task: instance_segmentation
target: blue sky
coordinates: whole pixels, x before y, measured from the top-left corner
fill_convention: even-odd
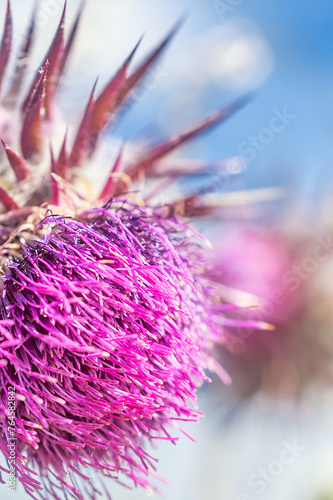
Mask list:
[[[249,164],[246,180],[247,187],[258,187],[279,183],[286,184],[301,197],[311,201],[333,182],[331,171],[333,163],[332,140],[333,101],[332,97],[333,63],[333,32],[332,28],[333,2],[271,0],[266,2],[258,0],[242,0],[236,8],[226,9],[223,21],[218,15],[212,2],[204,0],[183,1],[170,2],[169,9],[175,16],[182,11],[188,11],[188,18],[181,35],[175,41],[166,59],[173,57],[176,50],[186,42],[186,38],[194,39],[215,27],[223,28],[233,23],[250,21],[270,47],[275,63],[270,75],[256,90],[255,99],[235,117],[189,149],[188,154],[207,156],[214,158],[237,154],[238,146],[251,135],[255,135],[270,122],[273,108],[281,110],[285,107],[295,117],[286,128],[273,139]],[[146,98],[131,115],[132,125],[125,122],[123,130],[138,132],[151,127],[158,108],[159,96],[168,91],[166,81],[165,88],[159,88]],[[216,86],[207,86],[207,91],[200,96],[204,103],[200,109],[204,113],[216,108],[231,98],[240,94],[239,90],[222,91]],[[220,2],[220,9],[225,5],[231,6],[234,2]],[[241,93],[253,89],[250,87],[241,89]]]

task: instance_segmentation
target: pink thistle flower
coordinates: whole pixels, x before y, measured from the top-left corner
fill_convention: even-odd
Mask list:
[[[212,208],[200,202],[199,195],[166,206],[152,205],[139,200],[135,191],[142,177],[159,177],[159,162],[184,143],[229,117],[244,101],[237,101],[190,129],[126,162],[122,151],[112,166],[108,179],[98,193],[88,195],[82,189],[81,166],[90,161],[105,127],[115,116],[134,88],[171,40],[178,27],[174,28],[157,49],[132,74],[128,71],[136,48],[98,96],[94,84],[72,145],[65,136],[59,153],[45,152],[52,139],[45,130],[45,123],[53,117],[52,109],[60,79],[64,72],[79,24],[80,11],[67,41],[64,37],[65,7],[55,38],[26,96],[21,101],[21,88],[34,32],[33,20],[20,55],[16,73],[9,91],[2,99],[2,108],[21,113],[20,153],[11,148],[13,123],[1,114],[1,131],[6,134],[3,161],[6,167],[1,174],[0,201],[3,210],[0,216],[0,392],[1,420],[0,449],[10,464],[8,418],[8,388],[15,392],[17,407],[15,426],[15,465],[17,477],[31,497],[67,498],[66,490],[78,499],[95,498],[98,491],[82,471],[82,467],[92,467],[108,477],[127,477],[137,485],[148,487],[154,474],[154,459],[146,452],[146,444],[156,439],[175,440],[169,433],[170,424],[182,420],[196,421],[200,415],[196,407],[196,389],[206,377],[205,369],[215,370],[227,383],[230,379],[212,356],[213,345],[224,340],[223,310],[227,308],[213,283],[206,277],[207,267],[198,238],[180,215],[208,213]],[[0,55],[0,84],[5,73],[11,47],[11,14],[9,0]],[[42,177],[40,168],[49,165],[49,172]],[[231,319],[226,323],[231,326],[243,323]],[[84,479],[84,485],[79,486],[77,478]],[[172,178],[175,172],[163,174]]]
[[[218,252],[214,252],[214,278],[226,285],[256,295],[258,302],[258,307],[249,310],[247,316],[252,319],[273,322],[277,329],[269,335],[261,331],[241,328],[232,335],[226,335],[228,348],[219,349],[219,358],[233,379],[233,389],[240,397],[246,397],[258,390],[267,392],[271,396],[297,399],[310,383],[321,378],[323,373],[327,372],[327,358],[328,351],[324,353],[318,327],[311,329],[314,300],[309,298],[315,289],[318,297],[322,297],[312,282],[318,273],[316,269],[312,277],[309,273],[303,281],[297,275],[297,271],[311,254],[313,241],[305,232],[294,229],[292,231],[283,225],[278,226],[271,230],[245,224],[235,229],[227,231],[225,241],[219,243]]]

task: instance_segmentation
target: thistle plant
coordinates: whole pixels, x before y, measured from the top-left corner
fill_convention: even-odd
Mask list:
[[[169,432],[180,421],[197,421],[200,415],[196,405],[196,389],[207,377],[205,369],[215,371],[228,383],[228,376],[213,358],[214,344],[225,342],[225,328],[244,323],[226,317],[225,312],[238,306],[226,304],[217,287],[207,276],[208,265],[203,257],[202,240],[187,224],[188,217],[209,213],[211,209],[197,194],[167,205],[140,195],[141,179],[172,178],[176,172],[161,169],[161,161],[179,146],[224,120],[242,104],[242,100],[235,102],[179,135],[126,160],[123,149],[113,163],[106,183],[95,193],[85,191],[85,165],[91,166],[105,127],[113,123],[133,90],[162,53],[177,30],[177,26],[135,71],[129,69],[137,47],[98,95],[94,84],[72,143],[68,140],[64,125],[64,139],[59,152],[53,149],[52,127],[57,93],[73,47],[81,15],[81,9],[67,38],[64,33],[66,5],[53,41],[28,91],[24,94],[27,66],[35,32],[34,16],[19,56],[14,78],[6,73],[11,49],[12,20],[9,0],[0,53],[1,116],[0,131],[3,147],[0,175],[0,380],[0,399],[1,415],[0,448],[9,465],[1,471],[9,474],[13,462],[8,443],[15,443],[14,474],[31,497],[88,499],[97,497],[99,489],[88,477],[90,467],[107,477],[148,488],[154,484],[155,460],[148,454],[147,444],[158,439],[176,440]],[[7,407],[13,393],[16,405],[15,423]],[[3,93],[4,77],[9,82],[8,91]],[[160,183],[154,193],[162,193],[164,183]],[[264,323],[254,326],[266,328]]]

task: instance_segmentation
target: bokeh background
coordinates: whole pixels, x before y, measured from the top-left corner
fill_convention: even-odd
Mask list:
[[[328,500],[333,498],[333,393],[331,353],[333,295],[331,283],[333,278],[332,247],[321,245],[322,260],[316,258],[319,238],[330,241],[333,215],[331,202],[333,174],[332,128],[333,32],[332,27],[333,5],[331,1],[243,0],[87,0],[75,51],[62,90],[59,112],[71,123],[75,122],[97,75],[101,87],[124,60],[141,35],[146,33],[137,55],[137,61],[161,39],[180,17],[185,16],[185,22],[164,56],[143,85],[112,135],[117,146],[123,138],[141,141],[167,136],[245,93],[254,93],[251,103],[208,135],[198,139],[178,153],[178,157],[214,160],[244,155],[247,167],[223,188],[221,200],[229,192],[246,192],[222,214],[201,221],[198,226],[213,240],[215,253],[212,258],[220,269],[219,279],[268,300],[272,290],[283,288],[283,301],[271,300],[272,308],[262,316],[278,325],[269,341],[251,332],[230,355],[222,350],[221,358],[235,379],[233,386],[227,388],[217,379],[199,391],[199,406],[206,415],[199,425],[184,425],[185,430],[197,441],[195,445],[183,435],[176,447],[162,443],[154,454],[159,457],[158,471],[172,486],[162,486],[166,500],[255,500],[262,498],[269,500]],[[41,60],[58,22],[63,2],[59,0],[40,0],[40,37],[33,54],[36,67]],[[30,0],[13,0],[15,44],[22,42],[34,2]],[[112,483],[107,484],[115,500],[144,499],[148,496],[142,491],[128,491]],[[79,5],[78,0],[68,0],[68,19],[73,21]],[[19,486],[14,496],[3,488],[2,499],[27,498]],[[0,3],[0,18],[4,20],[5,0]],[[281,116],[278,129],[272,125],[274,117]],[[283,278],[289,271],[289,286]]]

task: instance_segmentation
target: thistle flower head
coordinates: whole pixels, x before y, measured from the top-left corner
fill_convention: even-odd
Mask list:
[[[207,294],[211,293],[201,276],[205,265],[194,259],[198,251],[183,225],[173,217],[168,219],[158,210],[119,205],[108,209],[94,209],[81,214],[80,220],[62,216],[48,216],[42,223],[46,228],[46,237],[21,246],[19,258],[13,258],[8,264],[8,272],[4,278],[2,315],[13,324],[4,328],[1,351],[4,355],[1,371],[2,387],[13,386],[20,403],[17,423],[18,447],[18,473],[28,492],[32,482],[25,470],[24,450],[28,450],[41,471],[46,471],[53,467],[59,477],[63,478],[63,463],[75,471],[78,464],[88,465],[112,474],[124,469],[137,485],[148,486],[146,476],[150,461],[142,446],[143,438],[156,438],[161,433],[171,439],[165,426],[174,418],[197,420],[199,413],[188,406],[188,400],[195,402],[195,388],[203,378],[212,342],[220,336],[219,327],[215,324],[213,308],[207,309]],[[0,446],[6,455],[6,445],[4,441]]]
[[[215,369],[227,381],[227,376],[212,357],[213,343],[223,342],[224,306],[214,286],[205,275],[207,268],[198,238],[180,216],[206,213],[212,209],[195,195],[166,206],[148,204],[135,195],[141,177],[160,177],[159,163],[165,156],[190,139],[228,117],[242,102],[233,103],[192,128],[124,162],[122,151],[113,164],[106,184],[88,198],[82,190],[81,167],[92,159],[105,126],[113,120],[135,86],[160,55],[175,33],[176,27],[134,73],[128,71],[136,48],[98,96],[94,84],[73,142],[69,144],[66,133],[59,152],[47,151],[51,140],[46,123],[52,119],[54,99],[71,51],[81,15],[80,11],[68,39],[64,39],[65,7],[55,37],[27,95],[21,96],[21,90],[34,32],[33,20],[20,54],[16,73],[6,94],[2,93],[1,132],[4,136],[0,192],[2,211],[0,215],[0,395],[1,417],[0,449],[10,465],[11,459],[8,443],[12,437],[11,415],[7,406],[9,391],[14,391],[17,404],[14,435],[16,440],[15,459],[16,474],[29,495],[39,494],[43,497],[66,498],[66,490],[78,499],[94,498],[98,491],[81,469],[89,466],[110,477],[124,476],[143,487],[150,487],[155,461],[147,454],[146,443],[158,438],[174,441],[169,432],[169,424],[181,420],[198,420],[199,414],[195,407],[197,386],[206,378],[205,368]],[[4,77],[11,48],[11,14],[9,0],[0,55],[0,85]],[[18,113],[21,117],[18,152],[9,145],[15,141],[13,122]],[[47,163],[49,173],[41,175],[41,166]],[[77,478],[88,480],[84,486],[78,486]],[[163,175],[170,179],[175,174],[164,170]]]

